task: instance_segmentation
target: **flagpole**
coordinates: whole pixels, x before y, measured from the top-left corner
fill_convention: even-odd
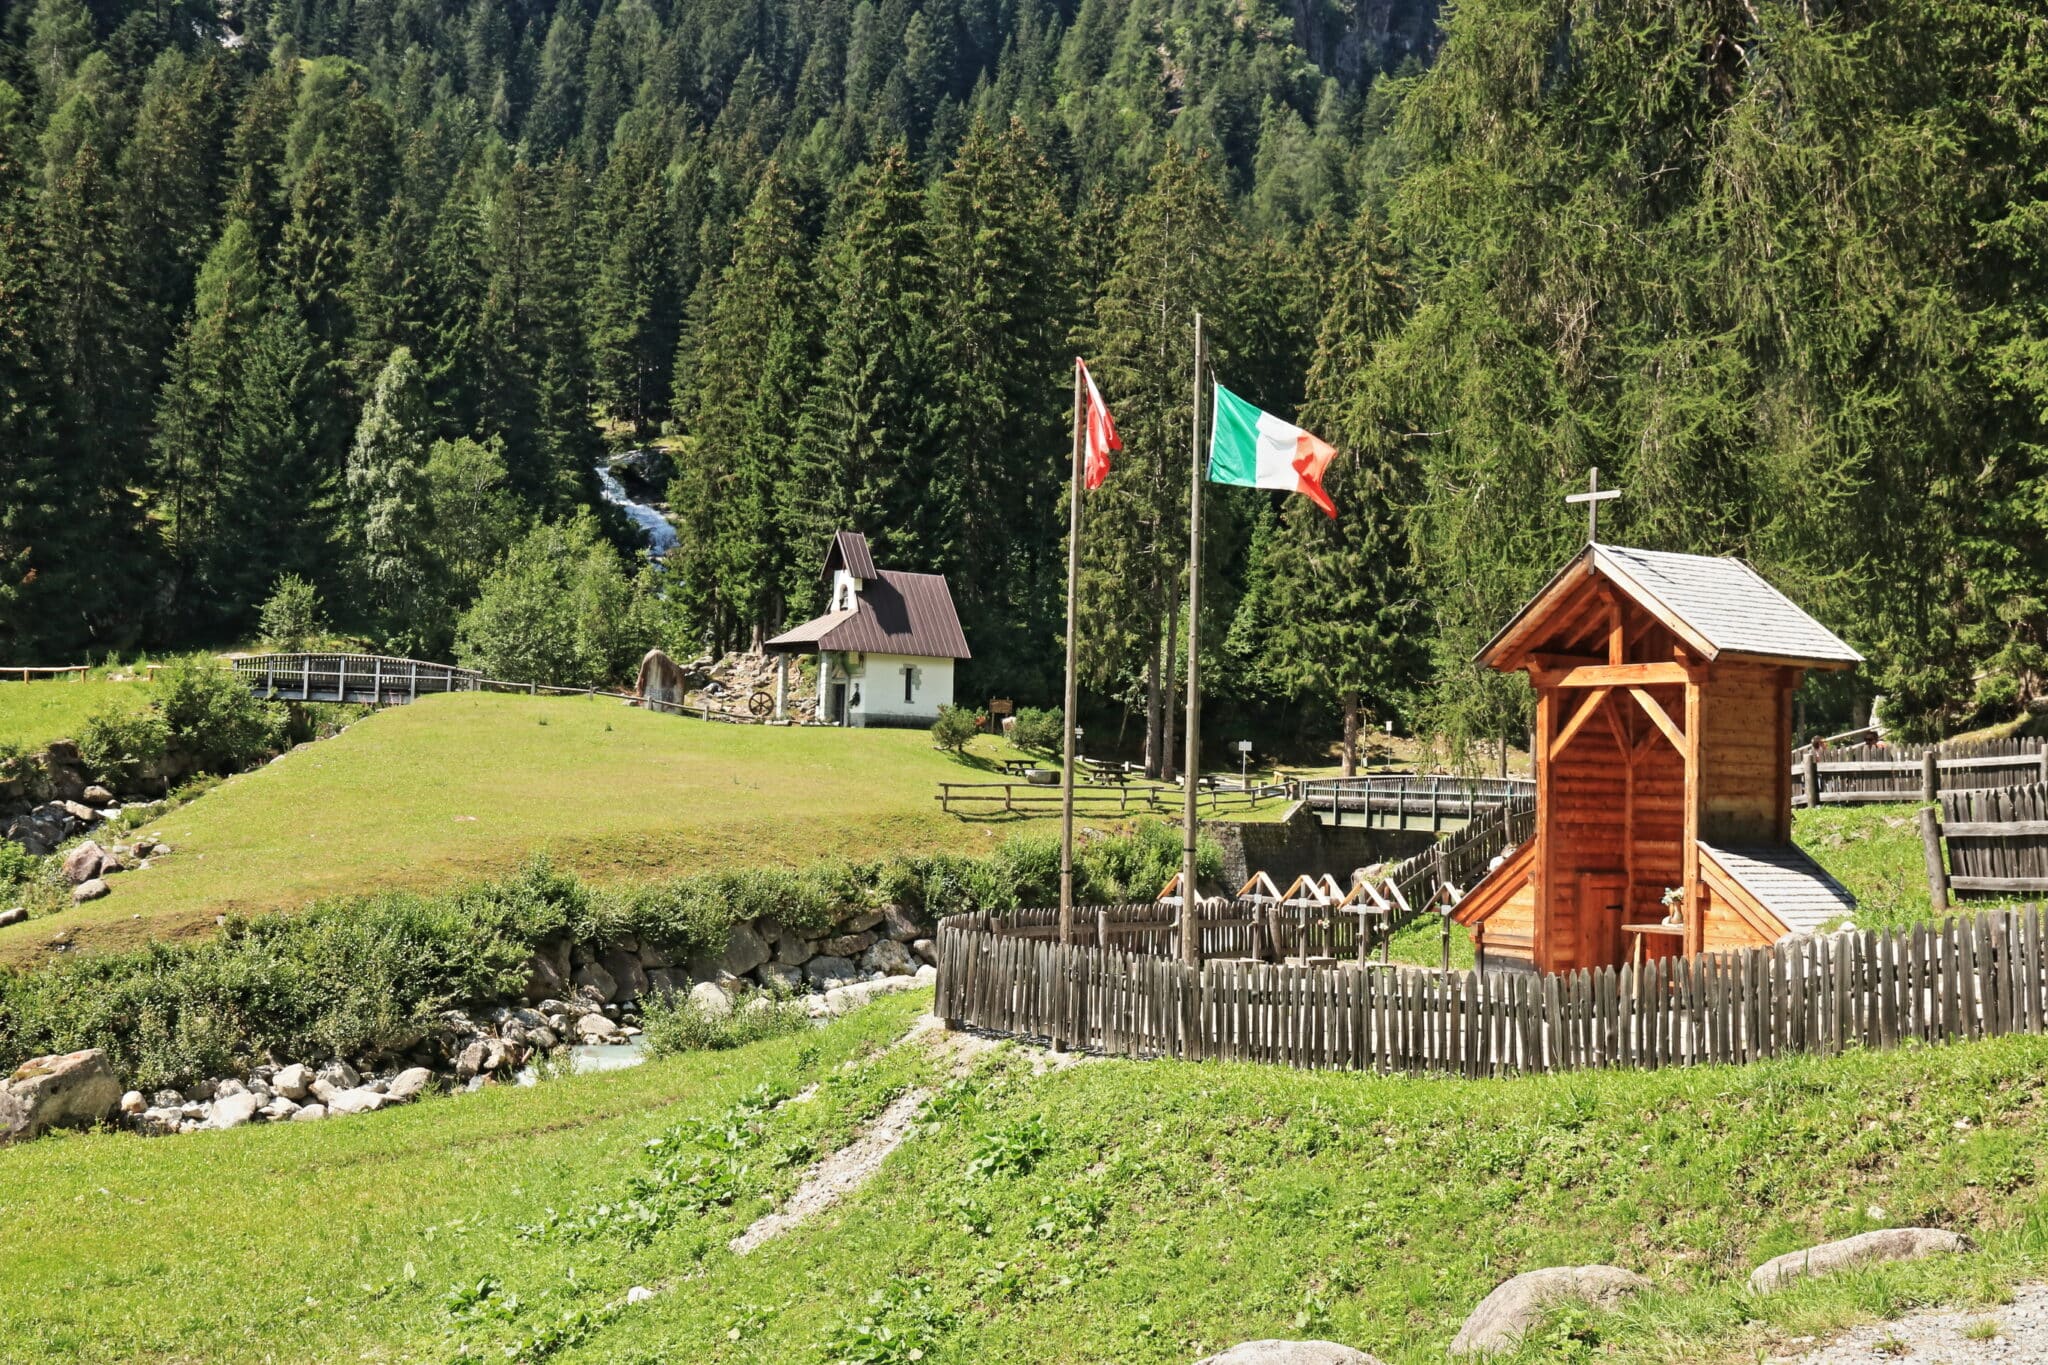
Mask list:
[[[1183,841],[1181,946],[1183,961],[1190,966],[1200,966],[1200,907],[1197,889],[1197,812],[1200,723],[1199,678],[1199,623],[1202,537],[1203,454],[1201,441],[1205,348],[1201,313],[1194,313],[1194,370],[1191,424],[1191,494],[1189,562],[1187,699],[1186,703],[1184,780],[1185,784]]]
[[[1073,436],[1071,457],[1068,573],[1066,615],[1066,649],[1063,718],[1063,744],[1059,937],[1062,945],[1072,941],[1074,851],[1073,846],[1073,802],[1076,761],[1077,653],[1077,583],[1080,560],[1079,541],[1081,520],[1083,423],[1083,392],[1080,360],[1076,360],[1073,381]]]

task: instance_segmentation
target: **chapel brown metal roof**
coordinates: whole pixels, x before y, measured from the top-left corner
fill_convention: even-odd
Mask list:
[[[855,578],[865,581],[871,581],[879,577],[866,536],[860,532],[838,531],[827,554],[820,574],[823,579],[829,580],[836,569],[844,568]]]
[[[874,653],[939,658],[966,659],[971,657],[944,575],[878,570],[856,595],[853,610],[827,613],[766,641],[765,648],[782,653],[803,653],[818,650]]]

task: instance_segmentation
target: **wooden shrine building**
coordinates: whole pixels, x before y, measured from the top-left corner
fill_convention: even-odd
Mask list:
[[[1496,671],[1527,671],[1538,695],[1533,749],[1537,778],[1536,833],[1477,882],[1452,914],[1471,930],[1483,967],[1559,972],[1765,944],[1846,918],[1854,899],[1791,842],[1792,698],[1807,670],[1851,668],[1861,656],[1739,560],[1646,551],[1595,543],[1573,558],[1477,656]]]

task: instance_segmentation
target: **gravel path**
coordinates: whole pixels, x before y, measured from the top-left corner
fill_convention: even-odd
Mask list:
[[[1890,1322],[1862,1326],[1805,1355],[1774,1357],[1778,1365],[1871,1365],[1875,1362],[1898,1362],[1904,1365],[2048,1365],[2048,1285],[2035,1284],[2017,1288],[2013,1303],[1972,1310],[1929,1310]],[[1997,1333],[1980,1340],[1970,1333],[1987,1333],[1994,1324]]]

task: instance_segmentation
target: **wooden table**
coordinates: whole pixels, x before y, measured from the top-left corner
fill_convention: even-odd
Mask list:
[[[1640,973],[1645,960],[1647,936],[1652,935],[1682,938],[1686,930],[1683,924],[1666,924],[1661,922],[1646,924],[1623,924],[1622,931],[1636,936],[1630,951],[1631,962]]]

